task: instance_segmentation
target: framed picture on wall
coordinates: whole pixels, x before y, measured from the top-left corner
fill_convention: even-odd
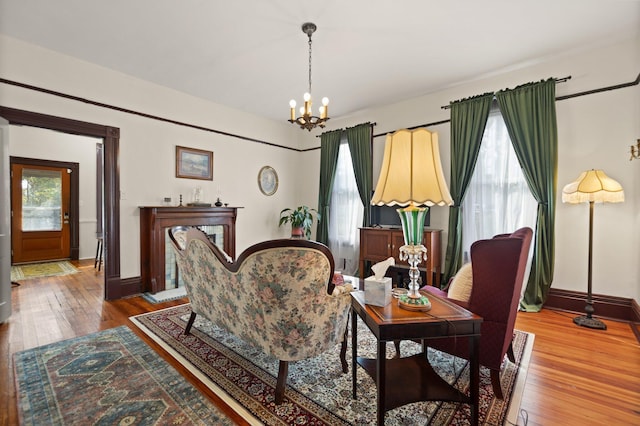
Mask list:
[[[265,166],[260,169],[258,176],[258,183],[260,191],[265,195],[270,196],[274,194],[277,191],[279,182],[277,173],[276,173],[275,169],[269,166]]]
[[[213,180],[213,152],[209,151],[180,146],[176,146],[176,178],[183,178],[207,180]]]

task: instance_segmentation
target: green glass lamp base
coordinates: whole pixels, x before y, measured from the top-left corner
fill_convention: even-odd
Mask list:
[[[432,308],[431,303],[427,297],[421,294],[420,297],[411,297],[408,295],[404,295],[399,298],[398,303],[400,308],[413,311],[428,311]]]

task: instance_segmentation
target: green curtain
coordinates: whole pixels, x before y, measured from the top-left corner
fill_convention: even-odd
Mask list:
[[[319,220],[317,221],[316,240],[328,246],[329,212],[333,182],[337,165],[342,129],[321,134],[321,147],[320,170],[319,188],[318,211],[320,214]]]
[[[447,283],[450,277],[454,275],[462,265],[462,217],[460,213],[460,207],[475,167],[482,138],[493,99],[493,92],[475,97],[451,103],[451,175],[450,192],[454,202],[449,211],[448,239],[446,253],[443,285]]]
[[[370,123],[365,123],[345,130],[352,160],[358,191],[364,207],[363,227],[370,223],[370,214],[371,212],[370,203],[372,192],[372,127]]]
[[[558,144],[555,99],[555,79],[549,79],[538,83],[532,83],[509,90],[499,91],[496,96],[515,151],[532,194],[538,203],[536,227],[531,270],[525,293],[520,305],[523,310],[533,312],[539,311],[547,296],[553,279],[554,267],[554,230],[557,181]]]

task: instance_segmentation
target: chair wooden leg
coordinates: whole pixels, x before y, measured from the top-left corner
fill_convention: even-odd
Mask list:
[[[97,242],[97,247],[95,260],[94,264],[94,268],[98,267],[98,271],[102,270],[101,269],[102,261],[103,243],[103,239],[98,237]]]
[[[346,359],[347,343],[349,322],[349,319],[347,319],[347,324],[344,332],[342,344],[341,343],[340,357],[342,368],[343,373],[347,373],[348,371],[348,364]]]
[[[491,369],[490,372],[491,382],[495,397],[499,399],[504,399],[500,381],[500,371]]]
[[[278,405],[283,402],[285,390],[288,372],[288,362],[280,360],[279,363],[279,370],[277,379],[277,383],[275,393],[275,404]]]
[[[514,363],[515,363],[515,356],[513,347],[513,343],[511,342],[507,350],[507,356],[510,361]]]
[[[192,311],[189,319],[184,332],[185,335],[189,335],[190,334],[190,330],[196,318],[196,313]]]

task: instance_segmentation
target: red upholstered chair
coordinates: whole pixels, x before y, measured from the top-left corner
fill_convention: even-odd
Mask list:
[[[475,241],[471,247],[471,257],[473,282],[468,303],[449,299],[455,303],[483,317],[479,349],[480,357],[480,364],[490,369],[493,389],[497,398],[503,398],[499,375],[505,354],[514,362],[512,343],[515,320],[518,309],[532,236],[532,229],[524,227],[510,234],[497,235],[491,239]],[[430,347],[467,359],[469,352],[467,339],[434,339],[429,341]],[[448,297],[446,292],[431,286],[427,286],[422,289],[440,296]]]

